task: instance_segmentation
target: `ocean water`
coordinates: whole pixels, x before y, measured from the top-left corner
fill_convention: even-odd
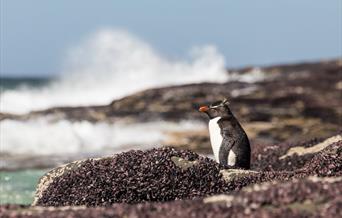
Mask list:
[[[49,82],[53,80],[52,78],[37,77],[35,78],[20,77],[18,78],[4,77],[0,77],[0,89],[2,93],[6,91],[19,89],[22,88],[32,89],[41,87],[46,86]]]
[[[113,153],[135,148],[145,149],[166,143],[173,133],[205,129],[206,127],[203,123],[192,121],[182,121],[178,123],[161,121],[155,122],[139,123],[127,124],[118,122],[113,124],[100,122],[96,123],[92,123],[87,121],[80,121],[74,122],[66,120],[61,120],[50,122],[44,118],[25,121],[5,120],[0,122],[0,131],[3,137],[0,137],[1,153],[13,155],[57,155],[64,156],[62,155],[88,156],[92,154],[100,154]]]
[[[14,203],[15,204],[25,204],[27,205],[32,203],[35,192],[36,187],[39,179],[47,170],[36,170],[30,169],[32,170],[26,170],[10,172],[4,172],[0,171],[0,204]]]

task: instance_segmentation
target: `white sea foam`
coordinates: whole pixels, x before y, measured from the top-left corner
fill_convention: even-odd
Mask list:
[[[265,75],[263,71],[260,68],[256,67],[254,68],[253,68],[248,72],[243,74],[235,72],[230,72],[228,75],[228,80],[233,81],[237,81],[249,83],[253,83],[255,82],[264,80],[266,76]]]
[[[97,32],[68,52],[64,69],[59,79],[45,87],[33,89],[24,88],[13,90],[6,90],[0,93],[0,111],[19,114],[28,112],[32,110],[37,110],[44,109],[55,106],[71,106],[108,104],[114,99],[148,88],[169,85],[201,82],[205,81],[214,82],[225,82],[227,77],[224,58],[213,45],[208,45],[191,49],[190,56],[187,60],[170,60],[157,53],[150,45],[134,36],[122,30],[117,30],[105,29]]]
[[[162,121],[136,124],[131,124],[117,123],[113,124],[105,123],[91,123],[87,121],[73,122],[66,120],[61,120],[54,122],[50,122],[44,118],[24,121],[8,120],[2,121],[0,126],[1,138],[0,136],[1,153],[36,155],[61,155],[66,154],[71,155],[88,154],[92,153],[117,152],[125,150],[129,148],[135,147],[140,149],[143,148],[155,147],[168,140],[168,133],[173,132],[184,131],[196,129],[204,129],[205,125],[201,123],[190,121],[183,121],[179,123],[167,122]]]

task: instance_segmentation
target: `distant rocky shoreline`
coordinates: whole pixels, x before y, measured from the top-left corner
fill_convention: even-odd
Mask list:
[[[294,142],[303,141],[309,138],[324,138],[341,131],[342,109],[341,99],[342,83],[341,75],[342,71],[342,59],[318,62],[283,65],[277,65],[269,67],[262,67],[257,70],[253,68],[231,69],[228,74],[233,80],[225,83],[204,83],[165,87],[146,90],[114,101],[110,105],[81,107],[61,107],[32,112],[24,115],[0,114],[0,120],[9,119],[21,120],[34,119],[44,116],[49,116],[51,120],[57,120],[64,119],[74,121],[86,120],[92,122],[107,122],[114,123],[118,121],[122,121],[130,123],[139,122],[157,121],[161,120],[178,122],[182,120],[196,120],[205,122],[205,118],[196,111],[200,105],[209,103],[226,97],[232,102],[231,107],[233,111],[242,122],[252,142],[273,144],[283,142]],[[210,152],[210,147],[206,146],[208,138],[200,135],[186,134],[181,136],[197,140],[195,146],[190,145],[193,150],[197,148],[205,152]],[[248,78],[254,75],[262,78],[250,84]],[[234,80],[237,74],[241,81]]]
[[[191,216],[206,217],[244,217],[249,215],[255,217],[306,217],[310,216],[321,217],[336,217],[341,214],[342,174],[342,136],[339,134],[323,140],[312,140],[295,146],[282,144],[271,146],[257,147],[252,156],[252,170],[227,169],[208,158],[202,157],[193,152],[166,147],[140,151],[139,150],[126,152],[109,157],[74,162],[54,169],[42,177],[37,188],[37,195],[32,207],[16,205],[4,205],[0,206],[1,217],[105,217],[109,216],[128,217],[187,217]]]

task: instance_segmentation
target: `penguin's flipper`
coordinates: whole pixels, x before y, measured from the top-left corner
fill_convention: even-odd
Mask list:
[[[225,166],[228,166],[228,156],[230,151],[235,143],[235,141],[229,138],[224,137],[221,144],[219,151],[219,163]]]

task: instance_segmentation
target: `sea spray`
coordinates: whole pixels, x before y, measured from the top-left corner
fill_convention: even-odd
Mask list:
[[[121,30],[104,29],[97,32],[89,37],[78,45],[70,49],[67,56],[64,69],[59,78],[44,87],[34,88],[21,88],[13,90],[4,90],[0,95],[1,103],[0,112],[4,112],[21,114],[34,110],[38,110],[45,109],[56,106],[72,106],[101,105],[110,103],[113,100],[147,88],[158,87],[169,85],[204,82],[225,82],[227,78],[224,58],[213,45],[208,45],[191,49],[190,57],[185,60],[171,60],[157,53],[150,45],[125,31]]]
[[[198,130],[206,128],[204,124],[193,121],[182,121],[178,123],[160,121],[156,122],[138,123],[126,124],[121,122],[111,123],[92,123],[85,121],[72,122],[67,120],[59,120],[52,123],[45,118],[38,118],[25,121],[7,120],[1,121],[0,130],[2,136],[0,138],[1,150],[0,154],[23,155],[70,155],[93,154],[110,153],[122,151],[133,148],[148,148],[160,145],[168,139],[170,133],[185,131],[191,131],[196,128]]]

